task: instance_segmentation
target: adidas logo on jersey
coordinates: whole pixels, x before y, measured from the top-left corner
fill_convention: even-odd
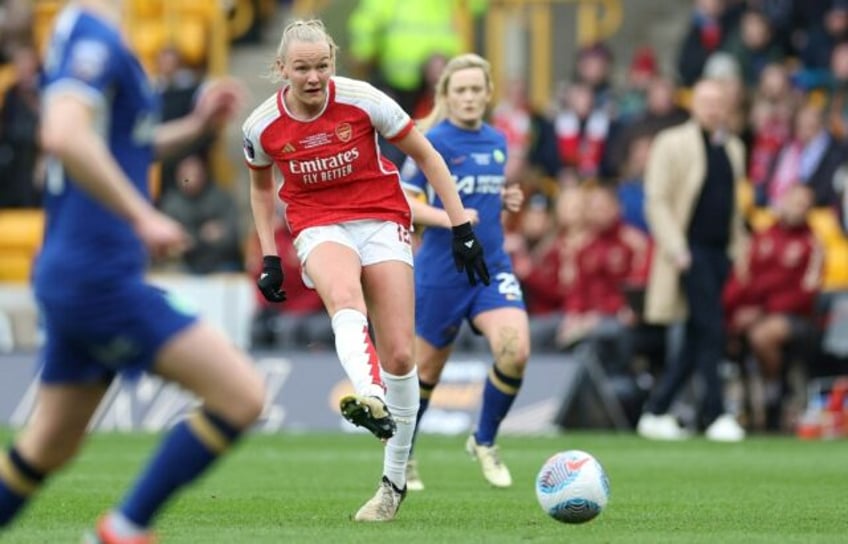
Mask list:
[[[292,153],[296,150],[294,146],[289,142],[282,148],[283,153]]]

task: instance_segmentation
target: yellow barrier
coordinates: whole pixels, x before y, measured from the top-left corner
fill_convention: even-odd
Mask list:
[[[44,228],[44,215],[41,209],[8,209],[0,211],[0,267],[0,282],[27,282],[30,278],[33,261],[41,245]]]
[[[0,106],[2,106],[5,96],[6,91],[14,84],[16,75],[14,67],[10,64],[2,64],[0,67]]]
[[[217,76],[226,74],[228,65],[229,31],[226,15],[220,2],[208,0],[134,0],[127,8],[126,24],[134,47],[146,69],[153,74],[157,54],[165,45],[175,45],[189,63],[196,66],[203,66],[210,75]]]
[[[125,28],[133,48],[147,71],[153,74],[157,54],[164,46],[174,44],[183,54],[190,63],[204,65],[209,74],[215,76],[226,74],[229,44],[229,31],[227,18],[222,2],[214,0],[130,0],[126,4]],[[36,0],[33,11],[33,35],[39,50],[43,54],[49,38],[55,16],[66,2],[62,0]]]
[[[531,102],[538,107],[545,107],[549,102],[552,85],[553,50],[552,9],[554,4],[576,4],[577,14],[575,25],[576,42],[580,46],[606,40],[618,31],[623,21],[624,14],[621,0],[491,0],[486,19],[486,55],[492,65],[493,77],[496,82],[503,82],[505,60],[504,37],[507,20],[522,20],[528,28],[530,43],[530,64],[528,72],[533,74],[528,86]]]
[[[330,3],[329,0],[294,0],[292,7],[293,14],[299,17],[316,16],[321,12],[328,7]]]
[[[624,14],[621,0],[489,0],[491,10],[507,9],[514,10],[518,8],[527,7],[544,10],[549,14],[550,8],[555,4],[577,4],[577,18],[575,28],[575,34],[578,44],[583,45],[605,40],[615,34],[621,26]],[[546,20],[550,22],[550,16]]]

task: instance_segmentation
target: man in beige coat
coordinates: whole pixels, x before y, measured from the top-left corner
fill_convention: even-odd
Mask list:
[[[638,433],[648,438],[671,440],[686,438],[688,434],[669,413],[673,401],[696,370],[705,384],[700,415],[706,427],[706,438],[723,441],[737,441],[744,438],[744,431],[732,416],[724,412],[723,387],[718,371],[724,348],[723,320],[721,294],[734,254],[741,250],[744,238],[742,218],[735,197],[738,186],[744,180],[744,153],[741,141],[724,130],[729,108],[723,83],[712,80],[702,80],[694,87],[692,113],[690,122],[660,132],[653,143],[645,175],[646,215],[652,235],[656,243],[646,295],[645,318],[648,322],[660,324],[684,323],[683,349],[669,363],[648,401],[637,428]]]

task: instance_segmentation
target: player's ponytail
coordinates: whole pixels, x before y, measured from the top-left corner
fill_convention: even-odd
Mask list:
[[[446,101],[448,88],[452,75],[457,71],[469,68],[481,68],[486,76],[486,82],[490,92],[493,90],[493,86],[490,63],[479,55],[472,53],[465,53],[452,58],[444,67],[435,88],[434,105],[430,113],[416,123],[421,132],[425,132],[446,118],[448,114]]]
[[[292,42],[316,43],[325,42],[329,45],[331,63],[335,65],[338,47],[332,37],[327,31],[323,22],[319,19],[304,20],[300,19],[295,19],[286,24],[283,30],[274,61],[269,68],[268,78],[273,82],[278,82],[283,80],[280,71],[280,65],[285,61],[287,53]]]

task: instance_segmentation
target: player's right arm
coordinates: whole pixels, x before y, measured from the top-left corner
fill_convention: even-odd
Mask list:
[[[257,280],[257,285],[260,291],[269,302],[279,303],[286,300],[286,295],[283,289],[283,283],[285,278],[281,262],[276,245],[274,231],[274,221],[276,210],[276,198],[272,168],[269,166],[262,168],[251,167],[249,171],[250,181],[251,206],[256,230],[263,256],[263,265],[262,270]]]
[[[276,95],[268,99],[251,113],[242,125],[243,137],[243,150],[245,163],[249,170],[250,188],[250,201],[253,218],[263,255],[268,256],[277,256],[278,252],[276,247],[274,234],[277,199],[273,174],[273,159],[265,152],[262,142],[262,133],[264,129],[277,115]]]
[[[452,226],[450,218],[445,210],[429,203],[425,193],[429,182],[412,158],[407,157],[401,169],[402,185],[413,216],[413,222],[417,225],[425,227],[436,227],[450,229]],[[464,208],[468,218],[472,225],[479,223],[479,217],[477,211],[469,208]]]
[[[250,184],[250,202],[255,225],[263,255],[277,255],[274,232],[274,219],[276,211],[276,195],[271,167],[259,169],[249,168]]]
[[[45,150],[61,162],[65,170],[81,188],[118,215],[131,222],[135,222],[147,213],[150,206],[123,173],[101,137],[93,131],[94,114],[90,106],[69,93],[50,97],[46,104],[41,127],[41,142]]]
[[[40,133],[42,148],[62,163],[63,168],[80,188],[117,215],[130,223],[151,252],[156,256],[184,249],[187,242],[184,232],[175,222],[157,212],[126,176],[101,137],[94,128],[94,112],[92,106],[72,93],[59,92],[48,95],[43,112]]]

